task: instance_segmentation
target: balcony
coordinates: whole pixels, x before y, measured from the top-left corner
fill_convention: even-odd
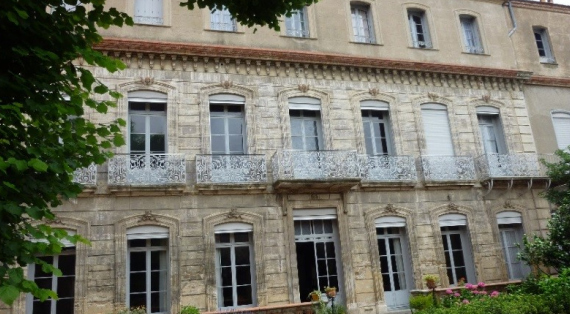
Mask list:
[[[420,158],[425,181],[427,185],[434,184],[446,184],[469,185],[474,183],[476,179],[476,176],[474,160],[471,156],[424,156]]]
[[[359,167],[356,151],[305,151],[286,150],[276,152],[272,158],[274,183],[274,188],[279,191],[304,192],[333,192],[346,191],[359,183],[361,179],[359,173]]]
[[[413,186],[417,180],[417,174],[414,157],[410,156],[381,156],[359,155],[360,165],[360,172],[362,179],[362,187],[366,186],[383,185],[384,183],[389,186],[404,185]]]
[[[201,186],[228,185],[257,185],[267,183],[267,169],[265,155],[196,155],[196,170],[197,184]]]
[[[95,164],[91,164],[91,165],[85,168],[79,168],[74,171],[72,182],[78,183],[86,187],[92,187],[96,186],[97,182],[97,165]]]
[[[112,186],[155,186],[186,185],[186,160],[184,154],[129,154],[127,155],[119,155],[110,159],[108,163],[108,184]]]
[[[480,174],[480,178],[487,186],[490,191],[493,187],[495,181],[506,181],[508,189],[512,188],[515,181],[523,181],[527,183],[529,190],[532,186],[534,179],[546,179],[545,167],[541,164],[540,160],[542,156],[535,154],[507,154],[503,155],[497,154],[488,154],[476,157],[476,162],[477,168]]]

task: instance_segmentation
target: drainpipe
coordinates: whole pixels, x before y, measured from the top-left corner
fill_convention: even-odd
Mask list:
[[[509,11],[510,17],[512,21],[513,25],[513,27],[508,34],[509,37],[511,37],[516,30],[517,29],[517,25],[516,18],[515,18],[511,2],[510,0],[507,3],[507,4]]]

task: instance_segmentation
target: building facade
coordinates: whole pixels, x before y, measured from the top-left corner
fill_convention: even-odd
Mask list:
[[[180,10],[175,0],[109,0],[109,4],[135,17],[135,27],[101,31],[105,39],[98,49],[125,62],[127,69],[111,74],[100,68],[90,68],[97,78],[124,96],[105,116],[89,111],[87,117],[101,124],[121,117],[128,123],[123,132],[128,144],[115,149],[116,155],[103,165],[77,171],[76,180],[86,186],[82,196],[54,210],[58,218],[51,224],[85,236],[92,244],[71,246],[58,256],[46,258],[67,270],[59,280],[30,266],[27,274],[37,282],[57,290],[61,299],[42,303],[25,295],[6,313],[108,313],[127,307],[145,305],[150,313],[178,313],[182,305],[194,305],[205,311],[289,305],[307,301],[308,292],[328,286],[338,287],[337,301],[346,305],[350,313],[383,313],[407,308],[410,290],[424,289],[423,275],[438,274],[441,288],[456,285],[458,281],[496,283],[522,279],[530,270],[515,258],[523,234],[543,234],[552,207],[538,194],[550,185],[539,160],[570,143],[570,64],[565,60],[570,39],[566,33],[570,7],[543,2],[479,0],[392,2],[325,0],[283,19],[280,33],[259,27],[256,32],[235,23],[226,11]]]

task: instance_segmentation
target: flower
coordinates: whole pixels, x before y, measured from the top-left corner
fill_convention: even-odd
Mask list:
[[[497,291],[493,291],[490,295],[490,297],[495,297],[499,295],[499,292]]]
[[[456,297],[459,297],[460,295],[460,294],[456,292],[457,293],[454,293],[455,298]]]
[[[466,285],[465,283],[465,288],[470,289],[472,289],[473,285],[471,283],[467,283]]]
[[[480,288],[484,288],[486,286],[484,282],[479,282],[478,285]]]
[[[487,295],[487,291],[483,290],[479,292],[479,294],[486,295]]]
[[[451,289],[447,289],[446,292],[448,294],[453,294],[453,291]]]
[[[471,288],[471,289],[475,290],[479,288],[478,284],[474,284],[476,285],[472,285]]]
[[[472,293],[475,294],[479,294],[479,291],[477,290],[473,290]]]
[[[469,304],[470,303],[469,300],[465,299],[461,302],[464,304]]]

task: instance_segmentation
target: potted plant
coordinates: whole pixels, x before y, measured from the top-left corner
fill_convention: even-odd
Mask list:
[[[424,279],[428,288],[431,289],[435,289],[437,285],[437,280],[438,282],[439,278],[437,275],[426,275],[425,274]]]
[[[327,296],[327,297],[332,298],[336,297],[336,287],[330,287],[326,286],[324,289]]]
[[[313,291],[309,293],[308,298],[310,300],[313,302],[317,302],[321,301],[322,294],[321,291],[317,290],[313,290]]]

